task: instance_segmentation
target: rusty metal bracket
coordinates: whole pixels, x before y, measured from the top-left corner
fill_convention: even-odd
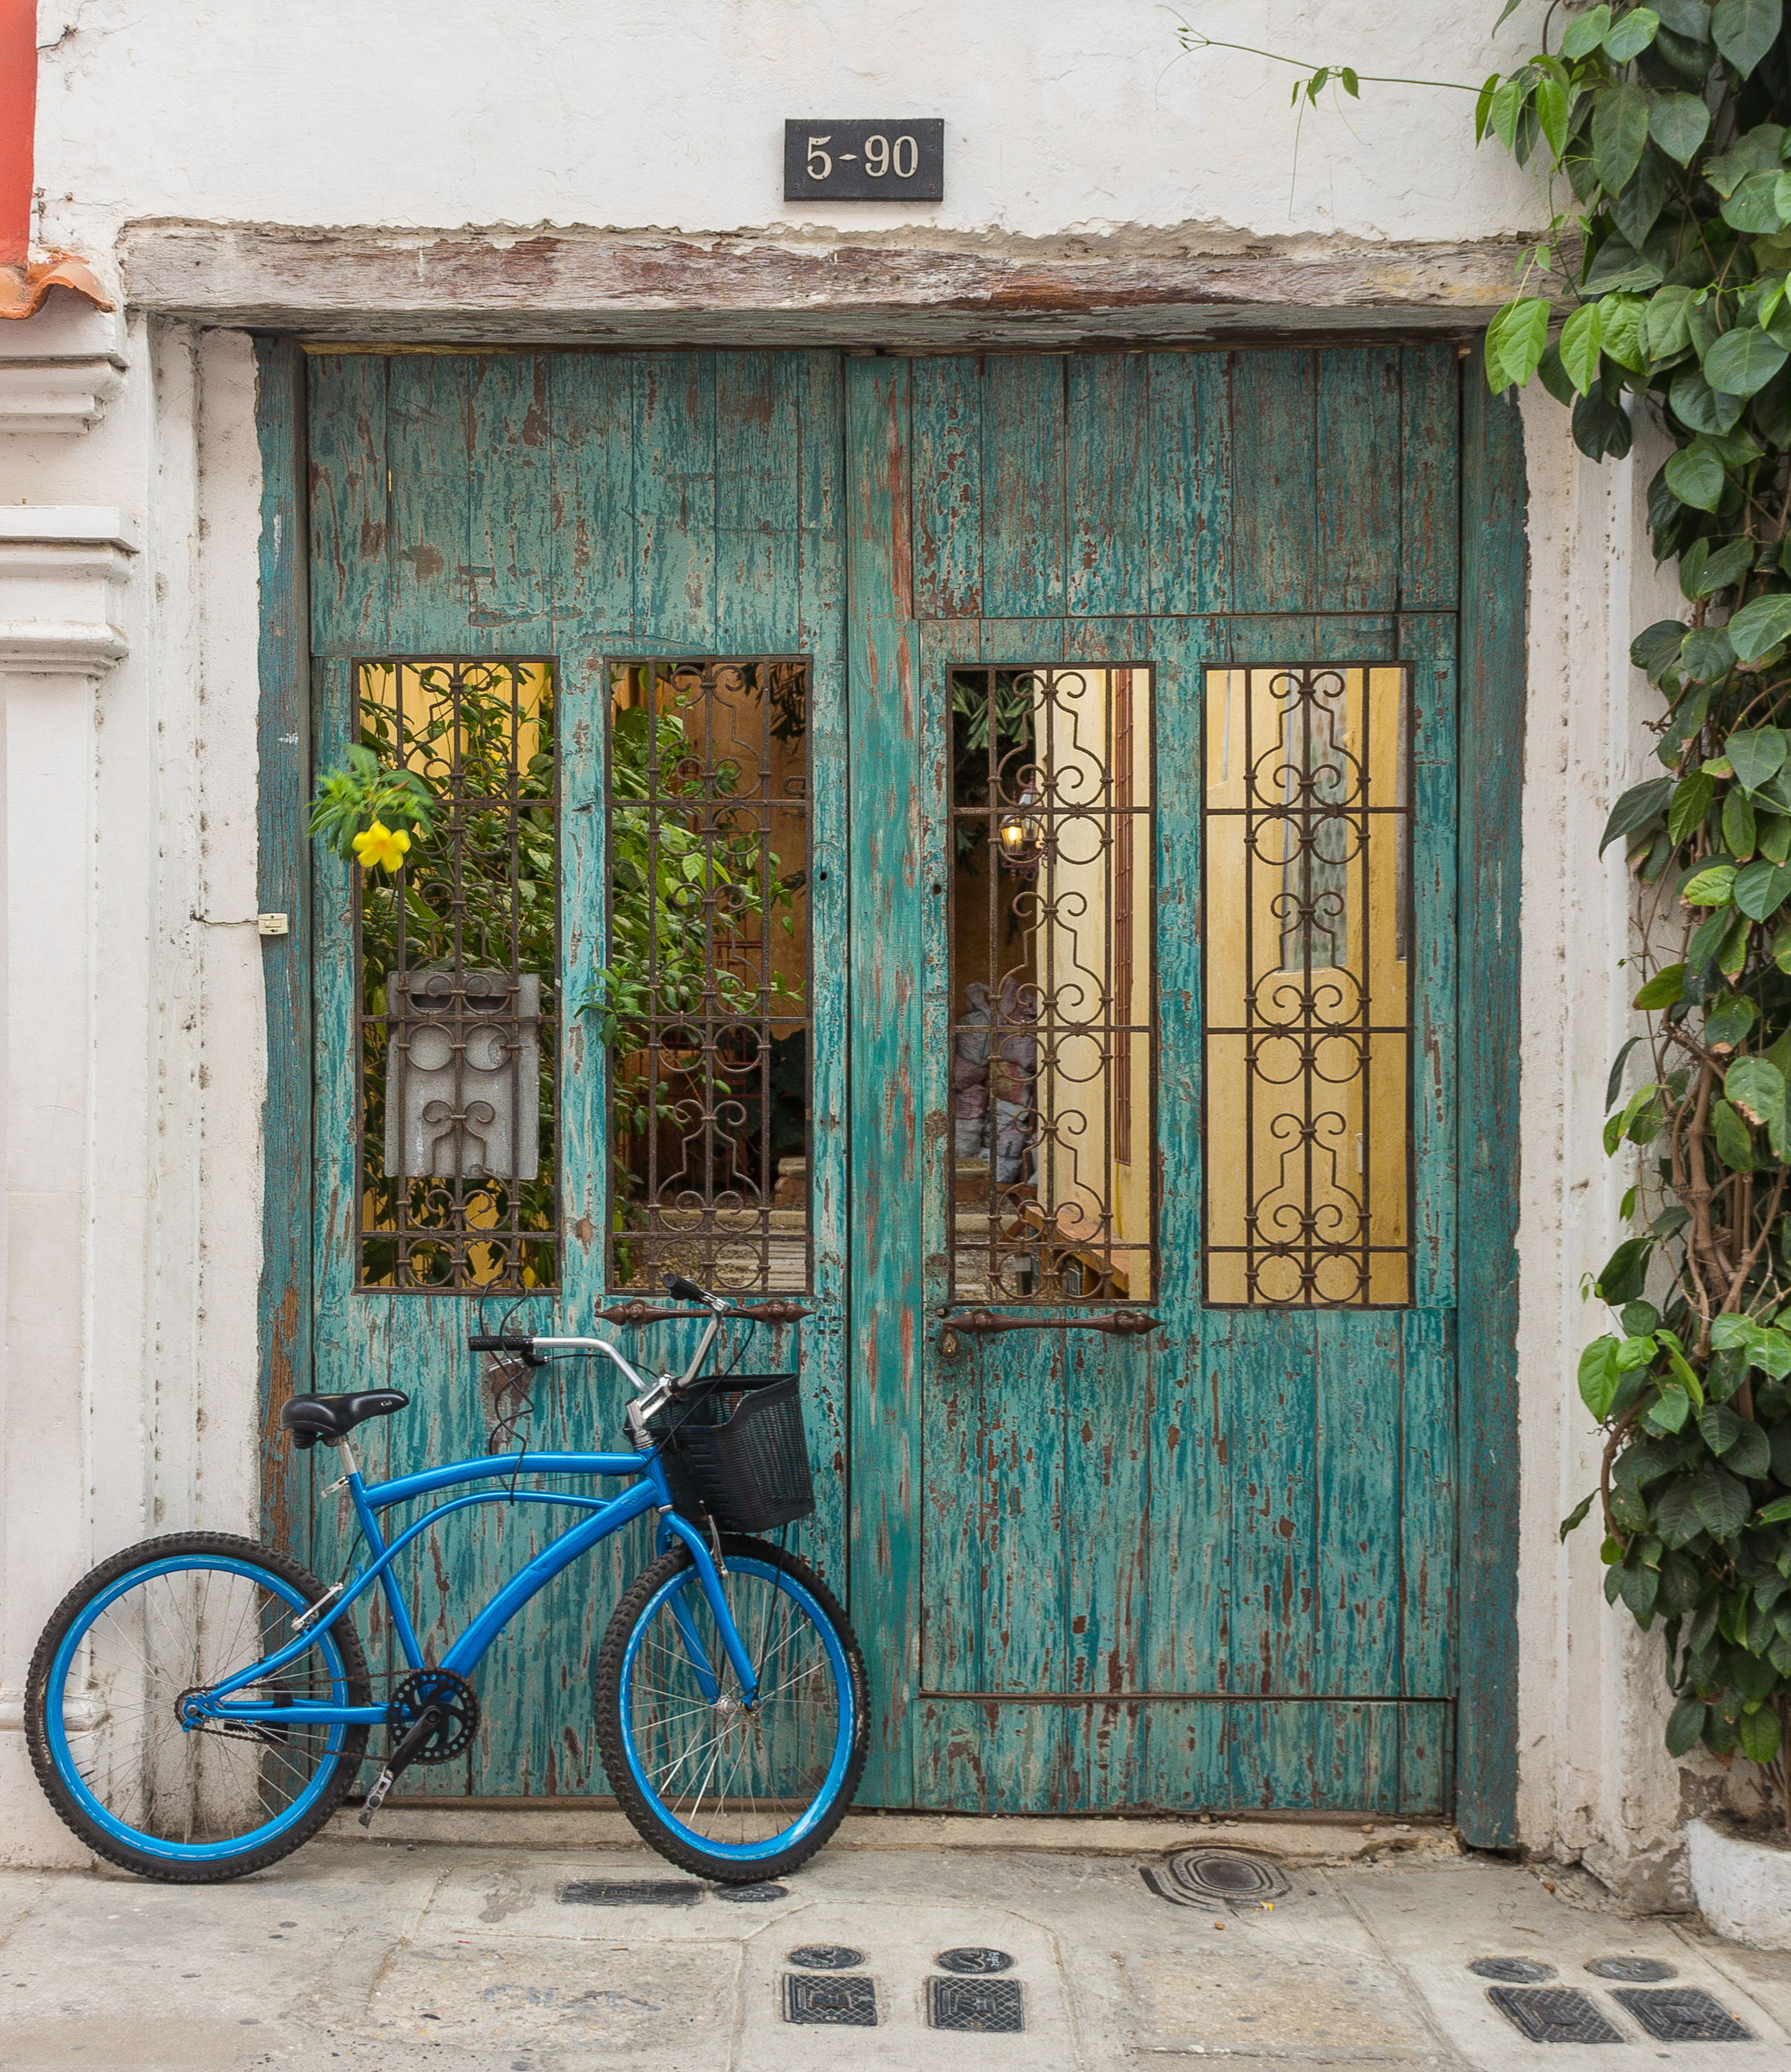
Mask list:
[[[947,1357],[955,1356],[962,1349],[957,1334],[991,1335],[1016,1330],[1098,1330],[1113,1336],[1138,1336],[1163,1327],[1160,1319],[1135,1310],[1117,1310],[1101,1316],[1084,1317],[1017,1317],[1002,1316],[985,1307],[943,1317],[939,1350]]]
[[[600,1311],[601,1320],[612,1323],[632,1326],[678,1319],[710,1320],[716,1313],[704,1309],[666,1308],[651,1304],[638,1298]],[[812,1314],[812,1311],[779,1298],[748,1308],[740,1307],[730,1313],[739,1319],[777,1325],[793,1323]]]

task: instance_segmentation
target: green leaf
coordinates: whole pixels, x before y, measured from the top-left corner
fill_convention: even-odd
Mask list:
[[[1784,347],[1759,329],[1750,325],[1730,330],[1717,339],[1704,359],[1705,376],[1714,390],[1731,395],[1750,396],[1761,390],[1791,357]]]
[[[1682,963],[1665,968],[1647,981],[1634,996],[1632,1006],[1641,1011],[1657,1011],[1675,1004],[1683,995],[1686,967]]]
[[[1756,1513],[1754,1522],[1761,1526],[1791,1521],[1791,1494],[1774,1499]]]
[[[1737,1433],[1729,1447],[1724,1450],[1725,1464],[1734,1473],[1746,1479],[1765,1480],[1770,1470],[1770,1443],[1767,1435],[1758,1424],[1751,1420],[1742,1420]]]
[[[1731,1103],[1723,1099],[1712,1102],[1708,1114],[1715,1147],[1724,1164],[1735,1172],[1748,1173],[1756,1169],[1752,1144],[1745,1123]]]
[[[1713,1465],[1691,1477],[1693,1500],[1706,1529],[1718,1540],[1732,1539],[1748,1521],[1753,1508],[1746,1487],[1738,1478]]]
[[[1791,636],[1791,593],[1776,592],[1754,599],[1734,615],[1725,629],[1737,660],[1753,661]]]
[[[1695,597],[1706,597],[1737,583],[1753,568],[1758,552],[1755,541],[1744,537],[1707,556],[1697,574],[1695,589],[1689,593]],[[1700,441],[1709,449],[1714,449],[1716,441]]]
[[[1653,41],[1660,25],[1659,16],[1649,8],[1639,7],[1632,9],[1617,21],[1604,40],[1605,50],[1613,62],[1620,64],[1630,61]]]
[[[1644,826],[1662,812],[1675,786],[1671,778],[1650,779],[1623,793],[1615,804],[1607,820],[1599,848],[1600,854],[1614,842]]]
[[[1678,845],[1704,824],[1715,796],[1715,781],[1708,774],[1695,771],[1685,778],[1674,788],[1668,811],[1667,824],[1669,839]]]
[[[1791,749],[1791,736],[1775,725],[1739,730],[1727,736],[1722,745],[1738,780],[1750,791],[1758,791],[1781,771]],[[1781,600],[1787,608],[1791,608],[1791,594],[1786,594]],[[1731,641],[1735,621],[1731,622]]]
[[[1681,502],[1691,508],[1714,513],[1720,503],[1728,483],[1727,471],[1706,439],[1698,439],[1668,459],[1662,474],[1668,486]],[[1698,576],[1690,577],[1693,596],[1701,593]],[[1591,377],[1596,378],[1596,362]]]
[[[1743,995],[1725,995],[1706,1014],[1705,1031],[1706,1044],[1732,1047],[1744,1039],[1757,1017],[1759,1010],[1753,1001]]]
[[[1668,391],[1668,401],[1674,414],[1689,431],[1719,434],[1726,433],[1737,424],[1745,407],[1745,399],[1714,392],[1699,369],[1687,365],[1674,376]]]
[[[1561,1522],[1559,1530],[1560,1538],[1563,1542],[1567,1536],[1584,1522],[1590,1511],[1597,1493],[1593,1492],[1584,1498]]]
[[[1782,1737],[1782,1721],[1776,1709],[1769,1703],[1763,1702],[1756,1709],[1744,1709],[1737,1723],[1742,1752],[1750,1761],[1763,1765],[1771,1763],[1779,1753]]]
[[[1708,41],[1710,38],[1710,20],[1709,0],[1656,0],[1655,10],[1661,22],[1671,30],[1695,41]]]
[[[1560,50],[1564,60],[1577,60],[1599,49],[1611,27],[1611,9],[1605,0],[1600,0],[1600,3],[1571,22],[1562,35]]]
[[[1591,136],[1592,167],[1607,193],[1620,191],[1636,171],[1649,131],[1649,97],[1643,86],[1625,82],[1601,92],[1593,112]]]
[[[1693,1500],[1689,1477],[1675,1476],[1656,1496],[1652,1505],[1656,1527],[1668,1547],[1676,1549],[1688,1545],[1704,1531],[1703,1522]]]
[[[1640,1622],[1645,1624],[1653,1614],[1659,1590],[1659,1571],[1644,1564],[1626,1560],[1614,1573],[1618,1578],[1618,1589],[1623,1601]]]
[[[1608,1414],[1622,1377],[1616,1363],[1619,1342],[1608,1334],[1592,1342],[1583,1350],[1579,1361],[1578,1381],[1580,1394],[1596,1420],[1602,1422]]]
[[[1737,909],[1756,921],[1767,921],[1791,894],[1791,864],[1774,864],[1763,861],[1750,863],[1737,874],[1734,890],[1734,903]]]
[[[1689,682],[1700,683],[1713,682],[1726,675],[1737,660],[1727,627],[1691,629],[1682,647],[1679,664],[1681,673]]]
[[[1594,1292],[1609,1305],[1617,1308],[1643,1294],[1649,1257],[1653,1248],[1652,1240],[1632,1237],[1618,1246],[1594,1282]]]
[[[1697,1420],[1700,1432],[1712,1452],[1718,1455],[1725,1454],[1738,1435],[1742,1421],[1737,1414],[1725,1404],[1707,1404],[1700,1412]]]
[[[1560,337],[1559,348],[1562,366],[1577,393],[1588,394],[1598,380],[1602,354],[1601,304],[1592,302],[1585,304],[1569,317]]]
[[[1649,110],[1649,133],[1661,149],[1681,166],[1688,164],[1707,136],[1711,122],[1710,111],[1701,96],[1687,92],[1673,92],[1655,97]]]
[[[1716,0],[1711,13],[1711,35],[1719,51],[1744,79],[1750,74],[1776,39],[1782,22],[1781,0]]]
[[[1668,1753],[1676,1758],[1687,1754],[1701,1740],[1708,1714],[1708,1707],[1694,1695],[1687,1695],[1677,1702],[1669,1718],[1665,1733],[1665,1744]]]
[[[1686,286],[1670,285],[1661,287],[1646,303],[1641,322],[1643,343],[1650,358],[1657,363],[1669,361],[1690,345],[1689,313],[1694,291]]]
[[[1680,896],[1688,905],[1721,908],[1731,905],[1737,871],[1734,863],[1712,865],[1697,871],[1681,888]]]
[[[1782,226],[1776,197],[1780,175],[1776,168],[1750,173],[1721,205],[1722,219],[1735,230],[1749,235],[1771,235]]]
[[[1534,374],[1548,340],[1549,304],[1544,298],[1519,298],[1502,308],[1490,325],[1485,346],[1488,385],[1497,393],[1512,386],[1524,387]]]

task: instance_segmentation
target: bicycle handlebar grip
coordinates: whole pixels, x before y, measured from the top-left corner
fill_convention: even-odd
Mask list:
[[[678,1299],[694,1302],[710,1307],[715,1305],[716,1298],[692,1281],[677,1273],[669,1273],[665,1276],[663,1285],[666,1292]]]
[[[479,1353],[492,1353],[508,1352],[528,1353],[533,1351],[533,1341],[531,1336],[469,1336],[467,1342],[469,1351]]]

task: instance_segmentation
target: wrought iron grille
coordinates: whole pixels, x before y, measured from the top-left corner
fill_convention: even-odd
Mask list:
[[[1206,1298],[1215,1305],[1401,1306],[1411,1301],[1411,1192],[1409,730],[1410,672],[1403,666],[1315,666],[1208,671],[1204,812]]]
[[[617,662],[612,665],[608,806],[610,907],[607,963],[599,989],[610,1052],[611,1282],[622,1289],[653,1287],[668,1267],[733,1292],[803,1291],[810,1279],[808,662],[798,658],[762,657]]]
[[[552,1287],[557,1280],[556,1014],[558,862],[553,667],[546,660],[386,660],[356,665],[359,742],[388,765],[415,772],[438,800],[432,831],[417,835],[395,877],[377,869],[357,873],[360,1280],[363,1287],[421,1292],[495,1293]]]
[[[955,1171],[950,1204],[952,1298],[1013,1304],[1149,1300],[1154,1290],[1154,1023],[1151,677],[1143,667],[962,667],[952,670],[951,1070]]]

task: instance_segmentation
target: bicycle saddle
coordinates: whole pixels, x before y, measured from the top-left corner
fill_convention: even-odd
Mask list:
[[[302,1450],[312,1446],[320,1439],[331,1443],[342,1440],[356,1424],[372,1418],[389,1415],[408,1406],[409,1398],[400,1392],[388,1390],[337,1395],[300,1395],[290,1399],[281,1410],[280,1427],[293,1434],[296,1446]]]

